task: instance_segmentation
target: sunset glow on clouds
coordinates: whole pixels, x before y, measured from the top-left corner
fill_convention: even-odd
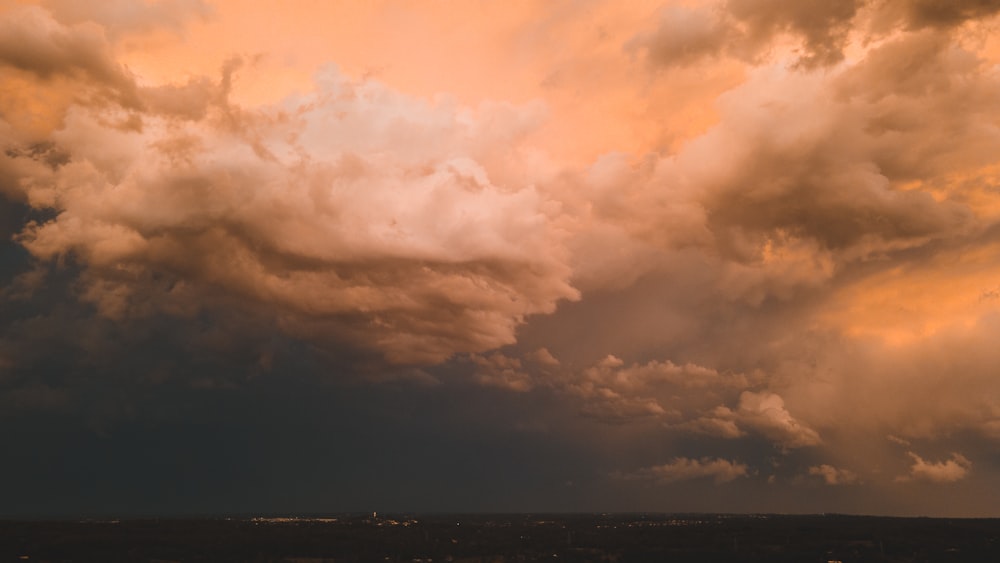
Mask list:
[[[1000,351],[1000,2],[981,0],[731,0],[714,2],[284,3],[181,0],[88,2],[0,2],[0,193],[3,197],[5,331],[0,342],[0,402],[13,417],[77,415],[108,432],[210,388],[223,394],[302,373],[378,396],[486,397],[519,417],[451,410],[423,414],[446,428],[468,424],[490,437],[512,428],[542,443],[572,444],[588,469],[572,504],[548,496],[527,508],[630,509],[605,499],[647,498],[633,508],[993,514],[1000,477]],[[689,497],[673,488],[690,486],[729,495]],[[495,508],[486,499],[463,509]]]

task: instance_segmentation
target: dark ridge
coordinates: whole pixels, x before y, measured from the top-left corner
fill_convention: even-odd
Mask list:
[[[841,515],[611,514],[352,514],[307,516],[228,517],[191,519],[173,518],[147,518],[44,521],[0,520],[0,561],[66,561],[218,562],[241,561],[306,563],[380,561],[401,562],[503,562],[538,561],[567,562],[615,561],[784,562],[801,561],[832,562],[1000,561],[1000,519],[910,518]]]

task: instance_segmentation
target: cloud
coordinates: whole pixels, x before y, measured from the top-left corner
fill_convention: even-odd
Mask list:
[[[744,428],[754,431],[785,448],[796,448],[820,445],[822,441],[818,433],[792,416],[785,407],[782,397],[770,391],[742,391],[736,411],[723,406],[718,407],[707,415],[681,426],[705,433],[727,438],[736,438],[744,435]]]
[[[582,378],[587,381],[626,390],[639,390],[662,384],[667,384],[682,388],[703,388],[716,387],[741,389],[749,385],[749,378],[743,374],[721,374],[716,370],[690,363],[678,365],[668,360],[662,361],[651,361],[644,364],[633,364],[625,367],[623,360],[610,354],[593,366],[583,371]]]
[[[988,20],[1000,12],[1000,4],[993,0],[964,0],[953,2],[933,0],[846,0],[831,2],[820,0],[729,0],[724,2],[704,4],[698,7],[672,6],[661,11],[658,27],[653,31],[637,35],[627,46],[631,49],[643,49],[651,65],[667,68],[693,64],[709,57],[726,55],[750,62],[759,62],[785,52],[783,42],[793,40],[798,67],[806,69],[831,66],[843,62],[845,49],[852,43],[868,43],[900,31],[927,29],[947,30],[971,21]]]
[[[807,66],[829,65],[840,61],[843,56],[842,52],[850,26],[861,4],[858,0],[831,2],[820,0],[729,0],[726,4],[728,12],[745,26],[748,40],[753,46],[766,45],[779,33],[789,33],[800,38],[805,52],[799,60]]]
[[[953,90],[900,90],[899,83],[936,80],[949,75],[965,75],[978,65],[944,53],[932,37],[912,37],[878,48],[863,62],[838,76],[832,85],[818,75],[792,73],[776,70],[759,75],[721,102],[729,120],[702,140],[719,148],[726,145],[743,153],[734,158],[736,166],[715,177],[705,199],[709,224],[723,248],[738,260],[765,259],[767,245],[789,245],[798,240],[816,244],[813,253],[833,252],[839,260],[864,257],[895,248],[922,244],[929,238],[961,233],[972,218],[968,209],[956,201],[937,201],[928,192],[897,190],[898,181],[932,177],[951,168],[976,167],[975,154],[961,154],[926,137],[925,122],[911,121],[913,111],[936,111],[947,100],[973,95],[976,88]],[[882,67],[882,61],[898,60],[907,55],[923,59],[906,79],[892,80],[894,97],[877,97],[886,72],[899,72]],[[948,123],[958,135],[970,140],[982,134],[966,115],[948,116],[943,113],[934,115],[937,124]],[[890,115],[897,119],[893,134],[888,137],[875,127]],[[989,134],[981,141],[995,144],[999,139]],[[778,122],[790,124],[774,131],[768,127]],[[796,93],[794,99],[780,92]],[[952,68],[933,69],[939,64]]]
[[[523,371],[521,361],[498,353],[485,356],[472,355],[470,358],[476,366],[474,377],[477,382],[483,385],[491,387],[497,387],[517,392],[525,392],[531,390],[535,385],[530,375]]]
[[[192,19],[205,19],[213,13],[211,6],[202,0],[159,0],[136,2],[125,0],[112,0],[95,3],[83,3],[70,0],[44,0],[43,5],[53,13],[60,21],[70,24],[89,22],[97,23],[112,37],[124,34],[144,34],[159,28],[165,28],[180,34]]]
[[[822,465],[809,467],[807,474],[821,477],[827,485],[846,485],[858,483],[858,477],[856,473],[846,469],[842,469],[826,464],[820,464]]]
[[[728,439],[733,439],[745,436],[746,432],[737,424],[736,418],[736,413],[727,407],[720,405],[707,414],[679,425],[680,428],[690,430],[695,432]]]
[[[614,373],[623,366],[622,359],[609,355],[595,365],[579,373],[564,371],[556,374],[542,375],[539,379],[559,392],[581,403],[579,411],[583,416],[611,424],[621,424],[662,417],[669,414],[656,398],[650,395],[648,387],[615,379]]]
[[[617,479],[636,481],[648,481],[661,484],[711,477],[718,484],[731,482],[741,477],[746,477],[748,468],[746,464],[719,458],[714,459],[706,457],[699,459],[694,459],[683,457],[679,457],[666,464],[643,468],[631,473],[619,473],[614,475]]]
[[[545,367],[553,368],[560,365],[559,360],[546,348],[542,347],[534,351],[529,357],[531,361]]]
[[[951,45],[947,37],[930,32],[905,34],[828,73],[773,66],[750,71],[749,80],[719,99],[719,124],[668,156],[630,159],[612,154],[595,162],[582,177],[567,173],[572,194],[550,184],[551,176],[532,178],[519,143],[545,119],[544,107],[490,102],[476,108],[406,97],[374,82],[353,82],[332,69],[319,74],[315,91],[271,107],[239,108],[228,101],[236,67],[228,63],[219,79],[200,77],[135,89],[138,110],[96,112],[77,105],[49,144],[72,161],[58,170],[20,170],[20,183],[33,176],[31,189],[12,190],[38,207],[56,208],[61,217],[27,229],[19,239],[40,259],[73,255],[87,261],[90,289],[81,293],[110,316],[127,314],[139,295],[154,305],[167,298],[147,291],[141,277],[155,275],[180,280],[168,309],[191,311],[217,291],[259,307],[273,305],[290,333],[349,340],[380,351],[395,362],[437,362],[456,353],[479,352],[514,342],[514,331],[529,315],[551,312],[560,300],[578,298],[577,286],[626,288],[650,269],[662,268],[678,248],[703,254],[714,295],[755,304],[826,288],[849,266],[975,231],[978,218],[963,197],[936,197],[930,189],[957,174],[974,174],[999,144],[994,130],[976,124],[997,105],[987,94],[997,81],[973,55]],[[840,24],[855,17],[856,5],[796,7],[784,1],[729,2],[723,10],[745,27],[776,18],[760,35],[790,32],[815,43],[836,43]],[[8,23],[49,43],[111,25],[97,15],[54,18],[42,9],[7,14]],[[58,72],[96,82],[93,66],[130,88],[131,80],[98,32],[86,65],[55,48]],[[696,30],[710,30],[714,11],[674,7],[664,12],[664,22],[700,22]],[[618,374],[620,378],[679,377],[678,366],[647,366]],[[26,168],[26,158],[7,158],[0,166]],[[611,264],[617,274],[601,280],[594,273]],[[189,14],[201,13],[197,6],[162,5]],[[947,140],[928,134],[931,128],[953,131]],[[914,60],[901,75],[895,60]],[[36,24],[15,24],[30,14]],[[947,111],[960,105],[977,111]],[[683,376],[690,386],[703,379]],[[9,154],[25,154],[27,143]]]
[[[787,447],[799,447],[816,445],[822,442],[817,432],[801,423],[792,416],[785,407],[783,399],[775,393],[767,392],[756,393],[749,391],[744,391],[740,396],[739,405],[735,415],[744,424],[758,431],[767,437]]]
[[[943,241],[969,240],[996,218],[985,202],[1000,138],[994,117],[1000,109],[995,94],[1000,78],[986,60],[952,42],[947,34],[931,30],[905,33],[874,45],[855,61],[821,72],[770,64],[748,69],[748,80],[717,98],[718,123],[671,154],[632,160],[612,155],[596,161],[580,181],[591,204],[589,220],[576,233],[574,268],[587,276],[580,283],[611,288],[669,268],[682,252],[702,254],[717,296],[757,304],[773,298],[788,300],[802,293],[827,290],[849,269]],[[589,273],[600,266],[613,267],[625,276],[603,279]],[[588,243],[596,237],[604,238],[608,246]]]
[[[738,391],[749,386],[752,378],[744,374],[721,373],[713,369],[691,363],[679,365],[668,360],[626,365],[623,360],[613,355],[609,355],[581,372],[563,372],[557,377],[550,375],[539,378],[561,391],[584,401],[582,413],[605,421],[624,422],[651,417],[674,418],[682,415],[682,409],[688,409],[696,403],[723,393]]]
[[[706,10],[701,10],[684,6],[671,6],[661,10],[659,27],[653,32],[637,36],[628,45],[630,49],[642,48],[646,50],[649,62],[667,67],[694,63],[703,58],[719,54],[726,47],[731,36],[736,30],[732,29],[716,15]]]
[[[609,424],[621,424],[662,417],[670,413],[652,397],[627,396],[608,388],[595,388],[583,386],[571,387],[573,393],[584,399],[579,411],[581,415]]]
[[[993,439],[1000,439],[1000,420],[994,419],[990,420],[986,420],[980,427],[980,431],[986,436]]]
[[[755,60],[768,53],[775,42],[783,36],[791,36],[801,43],[798,61],[804,67],[828,66],[841,61],[853,20],[863,2],[855,1],[826,2],[818,0],[731,0],[722,3],[695,8],[674,6],[662,10],[659,25],[655,31],[637,36],[630,42],[629,47],[645,49],[649,61],[654,65],[668,67],[695,63],[704,58],[724,54],[750,61]]]
[[[935,483],[951,483],[964,479],[973,465],[970,461],[959,453],[952,453],[951,458],[940,462],[929,462],[912,452],[906,452],[913,461],[909,475],[898,477],[897,481],[925,481]]]
[[[953,1],[933,0],[899,0],[882,3],[874,14],[878,23],[885,26],[889,22],[903,22],[907,27],[917,29],[926,27],[947,28],[958,26],[970,20],[988,19],[1000,12],[1000,3],[995,0],[957,0]]]
[[[24,408],[58,407],[63,381],[33,381],[29,368],[50,341],[95,333],[82,355],[100,366],[130,355],[128,333],[156,335],[155,327],[197,325],[204,334],[175,347],[195,356],[248,357],[246,372],[266,371],[269,341],[286,338],[308,349],[328,373],[363,373],[369,380],[445,382],[457,372],[521,405],[559,403],[552,413],[574,412],[610,426],[574,421],[581,428],[617,439],[687,440],[722,448],[778,447],[784,459],[872,459],[886,464],[911,445],[954,439],[947,452],[1000,435],[1000,395],[991,366],[996,366],[999,198],[1000,79],[989,31],[999,6],[994,2],[737,0],[673,5],[656,15],[608,3],[510,12],[476,34],[476,41],[504,43],[439,54],[457,35],[427,33],[443,25],[431,8],[398,38],[439,37],[432,50],[412,55],[394,44],[339,35],[328,50],[239,41],[205,3],[180,1],[92,5],[58,1],[0,11],[0,193],[27,209],[8,231],[32,262],[3,295],[40,320],[12,323],[1,348]],[[190,48],[220,53],[205,37],[215,33],[227,52],[272,52],[218,60],[214,75],[178,69]],[[813,461],[787,471],[833,485],[859,481],[853,472]],[[914,459],[913,480],[971,467],[955,457],[938,463]],[[315,60],[340,57],[349,71],[323,66],[310,85],[280,77],[311,73]],[[80,315],[63,328],[51,294]],[[383,81],[352,78],[387,60]],[[381,7],[356,20],[376,27]],[[854,470],[878,480],[874,462]],[[529,67],[514,54],[532,51]]]
[[[890,434],[891,435],[887,435],[887,439],[892,442],[902,446],[910,446],[911,442],[907,440]]]
[[[954,266],[950,271],[926,264],[944,277],[926,286],[921,273],[900,271],[906,282],[894,280],[890,289],[870,279],[859,288],[874,301],[859,298],[856,311],[868,311],[857,316],[839,300],[828,305],[848,315],[831,323],[852,335],[798,340],[801,350],[786,349],[787,366],[775,375],[795,381],[782,395],[794,402],[796,415],[813,428],[834,428],[857,436],[878,435],[883,448],[908,447],[918,439],[937,440],[964,430],[989,436],[989,422],[995,420],[1000,398],[992,368],[998,357],[992,342],[1000,332],[1000,318],[992,307],[984,308],[976,304],[979,274],[969,274]],[[867,305],[879,300],[899,313]],[[979,273],[983,263],[973,260],[968,266]],[[953,255],[946,262],[955,264]]]
[[[136,96],[134,78],[113,57],[109,45],[100,27],[84,25],[66,26],[54,20],[49,12],[36,6],[24,6],[0,14],[0,65],[30,73],[41,79],[64,77],[80,80],[82,84],[98,86],[100,93],[129,108],[137,107],[139,102]]]
[[[538,119],[538,108],[493,104],[471,109],[407,98],[373,82],[353,82],[331,68],[318,77],[317,92],[277,107],[251,110],[231,107],[216,92],[226,90],[228,67],[218,88],[198,79],[184,90],[194,110],[177,109],[146,115],[142,131],[108,129],[99,117],[75,107],[53,142],[70,157],[68,165],[19,182],[24,196],[33,206],[55,208],[57,218],[28,226],[19,239],[36,258],[47,260],[71,254],[87,264],[87,286],[82,295],[107,316],[121,318],[145,310],[194,310],[224,293],[230,301],[270,307],[279,312],[279,324],[291,333],[313,340],[345,340],[382,352],[392,363],[436,363],[456,353],[485,351],[514,341],[514,330],[529,314],[551,312],[559,299],[576,299],[556,230],[550,228],[545,197],[531,185],[496,185],[480,160],[497,156]],[[148,91],[153,107],[162,107],[164,93]],[[155,278],[171,280],[166,291],[151,282]]]
[[[692,363],[680,365],[667,360],[628,364],[612,354],[583,369],[575,369],[562,363],[545,348],[527,354],[523,359],[498,352],[483,356],[473,355],[468,358],[474,366],[473,377],[479,384],[520,392],[536,390],[550,390],[575,403],[583,416],[611,424],[624,424],[659,419],[681,419],[685,412],[723,395],[735,395],[760,380],[761,374],[724,373]],[[736,430],[738,437],[744,434]]]

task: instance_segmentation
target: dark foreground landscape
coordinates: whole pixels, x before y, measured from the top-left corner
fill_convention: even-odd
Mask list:
[[[485,562],[538,561],[794,561],[798,562],[861,561],[1000,561],[1000,520],[866,517],[835,515],[680,515],[652,514],[574,515],[433,515],[382,514],[297,518],[141,519],[89,521],[0,521],[0,557],[4,561],[199,561],[324,562],[328,561]]]

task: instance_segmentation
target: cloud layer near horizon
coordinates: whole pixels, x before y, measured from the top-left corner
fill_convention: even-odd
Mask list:
[[[53,328],[24,334],[60,331],[45,289],[62,282],[99,322],[128,327],[246,317],[332,356],[365,358],[359,379],[378,380],[376,373],[411,373],[415,381],[440,383],[448,373],[491,390],[569,406],[585,422],[697,444],[640,467],[616,468],[621,481],[672,482],[710,475],[719,486],[779,476],[787,483],[897,487],[937,486],[1000,476],[974,452],[1000,436],[1000,390],[992,371],[997,363],[1000,206],[1000,43],[994,38],[1000,2],[732,0],[625,8],[608,4],[528,3],[502,11],[472,37],[449,23],[477,16],[432,3],[403,26],[391,15],[408,7],[332,7],[320,15],[274,12],[275,26],[301,24],[302,39],[240,38],[237,22],[265,16],[223,3],[174,1],[85,7],[68,1],[0,9],[0,194],[30,211],[8,230],[31,261],[3,294],[6,301],[37,309]],[[338,37],[319,65],[309,44],[324,36],[306,20],[365,21],[391,41]],[[63,399],[62,391],[12,377],[7,394]],[[22,335],[1,347],[5,369],[17,369]],[[771,468],[750,461],[742,448],[770,448]],[[222,339],[249,339],[234,322]],[[441,38],[441,46],[420,40],[420,31]],[[187,54],[199,44],[206,50],[196,61]]]

